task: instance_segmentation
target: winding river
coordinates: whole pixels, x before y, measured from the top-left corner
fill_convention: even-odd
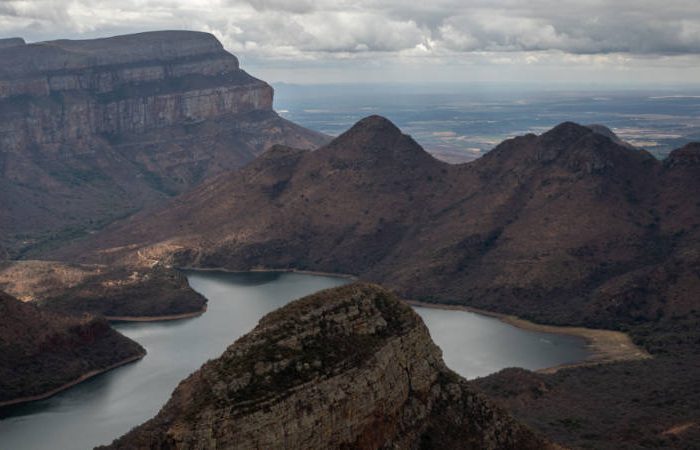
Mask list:
[[[91,379],[48,399],[24,405],[0,409],[0,449],[25,450],[81,450],[107,443],[155,415],[179,382],[209,359],[219,356],[235,339],[253,328],[262,316],[294,299],[320,290],[345,284],[348,280],[341,278],[305,274],[268,272],[239,274],[216,272],[188,272],[190,285],[209,300],[207,312],[199,317],[182,321],[123,323],[114,325],[119,331],[142,344],[149,354],[142,360]],[[513,327],[493,318],[466,312],[416,307],[427,325],[434,340],[443,350],[446,363],[454,370],[467,378],[483,376],[507,367],[518,366],[533,370],[581,360],[589,356],[584,340],[569,336],[532,332]]]

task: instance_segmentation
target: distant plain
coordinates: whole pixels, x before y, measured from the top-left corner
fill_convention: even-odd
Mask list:
[[[462,162],[476,159],[505,139],[529,133],[539,134],[564,121],[573,121],[584,125],[601,124],[611,128],[621,139],[647,150],[662,160],[671,150],[700,139],[700,88],[682,87],[661,89],[625,88],[550,88],[526,86],[456,85],[301,85],[279,84],[275,88],[275,108],[286,118],[306,127],[332,135],[339,135],[362,117],[376,113],[387,117],[437,157],[450,162]]]

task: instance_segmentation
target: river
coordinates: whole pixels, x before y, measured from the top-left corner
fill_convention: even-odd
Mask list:
[[[208,311],[201,316],[181,321],[117,323],[115,328],[144,346],[148,352],[146,358],[89,380],[46,400],[0,409],[0,450],[81,450],[108,443],[156,414],[180,381],[209,359],[217,357],[237,338],[252,329],[263,315],[301,296],[347,283],[347,279],[306,274],[266,272],[238,274],[202,271],[188,273],[190,285],[208,299]],[[447,365],[467,378],[487,375],[506,367],[518,366],[530,369],[539,369],[583,359],[589,354],[584,341],[575,337],[533,332],[519,329],[493,318],[462,311],[452,311],[418,307],[417,311],[425,321],[435,342],[442,348]]]

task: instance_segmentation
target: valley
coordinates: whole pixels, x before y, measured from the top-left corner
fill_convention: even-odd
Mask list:
[[[402,85],[375,94],[370,84],[335,106],[331,85],[297,89],[284,83],[280,114],[273,109],[273,86],[247,73],[214,34],[188,31],[157,31],[94,39],[37,41],[0,40],[0,448],[129,448],[435,448],[543,449],[694,448],[700,446],[697,381],[700,376],[700,161],[696,97],[635,90],[608,96],[545,92],[522,100],[500,90],[482,102],[472,94],[435,98],[420,92],[387,101]],[[398,123],[374,113],[395,104]]]
[[[289,273],[259,272],[233,274],[214,271],[194,271],[187,274],[191,287],[208,299],[208,310],[201,317],[191,320],[146,323],[124,322],[114,324],[116,330],[144,346],[149,355],[144,360],[89,381],[50,399],[10,408],[0,408],[0,434],[5,444],[13,448],[40,449],[49,446],[56,449],[88,448],[109,442],[157,413],[179,381],[209,359],[217,357],[234,339],[252,329],[261,317],[294,299],[323,289],[348,284],[349,280],[342,278]],[[432,337],[442,350],[446,363],[461,376],[469,379],[489,374],[514,365],[535,370],[588,358],[588,349],[583,340],[556,335],[522,331],[487,317],[467,313],[445,316],[438,310],[418,308],[418,312],[426,323]],[[35,435],[30,431],[38,427],[47,432]]]

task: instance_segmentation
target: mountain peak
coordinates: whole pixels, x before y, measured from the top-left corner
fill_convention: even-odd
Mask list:
[[[401,134],[400,129],[395,124],[385,117],[378,115],[370,115],[357,122],[349,131],[356,130],[368,130],[380,132],[389,132]]]
[[[672,151],[669,155],[665,162],[666,165],[671,167],[683,165],[684,166],[689,166],[700,165],[700,142],[691,142],[681,148]]]
[[[337,159],[371,162],[372,165],[381,161],[386,163],[395,164],[398,160],[401,164],[414,166],[424,164],[429,164],[437,161],[409,136],[402,133],[396,125],[386,118],[378,115],[373,115],[360,120],[347,131],[339,136],[324,148]]]
[[[595,133],[592,129],[574,122],[567,121],[559,124],[550,130],[541,135],[541,138],[545,140],[570,141],[575,141],[588,134]]]
[[[349,129],[338,137],[335,141],[342,142],[365,143],[369,144],[373,142],[385,141],[387,139],[396,139],[402,137],[403,135],[400,129],[388,119],[382,116],[376,115],[372,115],[362,119],[357,122]]]

